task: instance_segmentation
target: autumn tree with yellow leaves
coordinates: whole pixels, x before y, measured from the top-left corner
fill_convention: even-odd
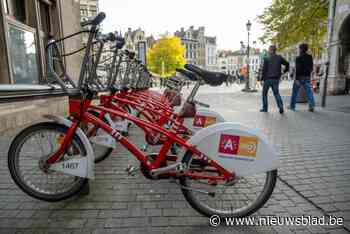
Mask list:
[[[176,70],[176,68],[180,68],[184,66],[186,62],[184,56],[185,49],[183,45],[182,47],[181,40],[177,37],[167,37],[160,38],[147,52],[147,65],[149,70],[154,73],[164,76],[170,76],[174,74]]]

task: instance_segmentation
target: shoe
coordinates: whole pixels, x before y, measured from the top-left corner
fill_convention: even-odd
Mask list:
[[[280,108],[279,111],[280,114],[283,114],[284,113],[284,109],[282,108]]]
[[[296,111],[295,108],[293,108],[289,106],[288,109],[292,111]]]
[[[314,107],[310,107],[309,110],[310,112],[314,112]]]
[[[267,110],[263,109],[261,109],[260,112],[269,112]]]

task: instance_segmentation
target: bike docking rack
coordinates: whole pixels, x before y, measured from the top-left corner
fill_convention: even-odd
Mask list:
[[[252,214],[264,205],[271,195],[276,183],[278,160],[278,156],[263,134],[255,129],[251,129],[238,123],[227,122],[219,113],[209,109],[209,105],[196,100],[196,95],[201,85],[220,86],[227,78],[226,74],[215,72],[210,72],[193,65],[185,65],[184,69],[178,69],[176,75],[168,80],[166,89],[162,94],[149,89],[152,77],[150,73],[132,51],[122,50],[125,40],[114,33],[104,34],[98,33],[98,26],[106,16],[101,12],[97,17],[82,24],[91,28],[59,40],[51,39],[47,47],[49,75],[51,79],[50,83],[58,85],[70,97],[70,90],[78,90],[78,94],[70,102],[70,113],[68,117],[46,116],[49,121],[31,125],[18,134],[11,143],[8,155],[9,169],[14,182],[27,194],[38,199],[51,202],[64,200],[76,195],[89,193],[88,181],[95,178],[95,164],[108,158],[118,144],[126,149],[139,161],[139,167],[128,166],[125,171],[132,176],[138,169],[146,179],[155,180],[167,179],[176,181],[186,200],[192,207],[201,214],[209,217],[213,215],[226,216],[246,216]],[[62,57],[71,55],[85,50],[77,84],[68,76],[63,65]],[[88,32],[89,36],[86,46],[77,51],[64,55],[59,52],[59,43],[82,32]],[[118,127],[117,122],[123,122],[127,130],[131,122],[144,132],[146,144],[142,150],[123,133],[123,129]],[[27,164],[37,166],[40,173],[32,174],[32,170],[26,171],[26,161],[22,165],[22,147],[38,135],[40,139],[40,147],[33,148],[33,157],[26,157],[24,160],[38,160]],[[106,81],[98,77],[97,70],[106,42],[114,43],[111,56],[102,63],[110,62]],[[181,90],[186,80],[194,81],[195,85],[182,104]],[[257,181],[262,181],[260,188],[250,196],[243,196],[247,186],[257,186]],[[146,153],[148,144],[161,147],[158,153]],[[184,122],[185,118],[194,118],[189,127]],[[246,184],[250,181],[241,178],[253,176],[251,184]],[[233,198],[250,200],[237,203]],[[48,175],[53,175],[52,181],[48,182]],[[180,105],[179,112],[173,109]],[[217,202],[223,204],[219,207],[215,206]],[[93,103],[98,96],[99,103]],[[46,150],[41,150],[46,146],[51,146]],[[233,185],[235,189],[227,191]],[[242,203],[244,207],[235,207]]]

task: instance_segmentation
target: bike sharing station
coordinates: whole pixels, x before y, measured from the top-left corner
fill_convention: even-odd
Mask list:
[[[70,96],[68,116],[45,115],[46,121],[29,126],[21,131],[12,142],[8,154],[9,168],[12,178],[23,191],[34,198],[50,202],[64,200],[82,192],[88,196],[88,181],[95,178],[95,164],[114,156],[111,152],[119,147],[125,147],[140,163],[125,170],[131,176],[138,171],[148,179],[155,180],[166,179],[175,181],[191,206],[202,215],[209,216],[216,214],[220,216],[246,216],[252,214],[264,205],[271,195],[275,186],[279,161],[277,153],[264,134],[259,131],[237,123],[226,121],[222,115],[211,109],[209,105],[195,99],[201,85],[219,86],[227,79],[227,75],[217,72],[210,72],[194,65],[187,64],[182,68],[177,69],[177,73],[167,82],[167,88],[163,93],[150,89],[153,76],[146,68],[146,44],[139,43],[138,59],[134,52],[123,49],[125,39],[116,33],[102,34],[98,32],[98,25],[106,18],[103,12],[96,17],[83,23],[87,29],[62,39],[51,39],[46,48],[48,69],[52,79],[47,85],[32,85],[12,87],[0,86],[0,92],[10,92],[15,89],[58,91]],[[88,33],[89,37],[86,47],[80,50],[85,50],[83,62],[77,84],[65,72],[59,77],[55,68],[59,65],[64,72],[59,43],[68,38],[82,33]],[[236,186],[239,192],[245,177],[258,181],[262,180],[260,192],[256,192],[247,205],[240,207],[225,206],[216,207],[209,203],[209,199],[223,199],[223,204],[229,203],[229,198],[222,198],[226,190]],[[112,43],[109,69],[106,80],[102,81],[97,75],[96,71],[106,42]],[[22,153],[33,138],[39,136],[45,152],[37,152],[37,161],[28,162]],[[128,139],[128,130],[136,126],[144,132],[146,144],[141,150]],[[55,190],[54,185],[48,186],[40,183],[39,176],[56,175],[57,183],[65,183],[60,191]],[[182,97],[181,92],[184,82],[189,80],[194,83],[191,93],[186,97]],[[27,165],[36,164],[40,175],[31,175],[26,169]],[[157,153],[147,154],[148,145],[159,145],[161,150]],[[194,186],[197,182],[209,186]],[[184,120],[190,118],[189,124],[185,125]],[[52,135],[45,136],[46,131]]]

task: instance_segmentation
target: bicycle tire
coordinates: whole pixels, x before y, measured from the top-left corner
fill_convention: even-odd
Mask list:
[[[22,130],[14,139],[11,143],[8,154],[8,167],[12,178],[22,191],[30,196],[40,200],[51,202],[55,202],[67,199],[79,193],[87,183],[88,179],[79,177],[73,176],[76,183],[70,188],[66,191],[62,193],[54,194],[49,194],[43,193],[36,191],[29,185],[25,183],[23,177],[22,179],[19,170],[18,172],[19,161],[17,157],[20,152],[19,151],[24,144],[27,139],[36,132],[45,130],[52,131],[56,131],[62,134],[66,133],[69,128],[65,126],[54,122],[42,122],[28,127]],[[84,146],[79,137],[75,134],[72,141],[75,145],[79,147],[82,153],[86,156],[86,150]]]
[[[111,147],[106,147],[100,146],[98,147],[105,148],[102,152],[101,154],[100,151],[96,152],[96,148],[94,143],[91,142],[92,148],[93,146],[94,154],[94,161],[95,163],[99,163],[103,161],[110,156],[114,149]],[[88,112],[97,117],[99,116],[98,112],[90,110]],[[108,121],[104,118],[101,120],[107,124],[108,124]],[[99,129],[97,126],[97,130]],[[89,137],[91,137],[90,135]]]
[[[215,210],[202,203],[196,197],[194,192],[185,187],[189,187],[188,182],[188,178],[183,176],[178,180],[183,187],[182,192],[186,200],[190,205],[194,209],[201,214],[205,216],[210,217],[213,215],[217,215],[221,217],[243,217],[248,216],[254,213],[258,210],[267,202],[271,195],[273,191],[276,184],[277,176],[277,170],[278,169],[266,172],[266,176],[267,175],[263,190],[257,199],[253,203],[253,204],[249,206],[245,209],[240,210],[237,212],[228,213],[226,212],[220,212],[219,210]],[[183,158],[182,162],[189,166],[191,162],[192,156],[192,152],[187,151]]]

